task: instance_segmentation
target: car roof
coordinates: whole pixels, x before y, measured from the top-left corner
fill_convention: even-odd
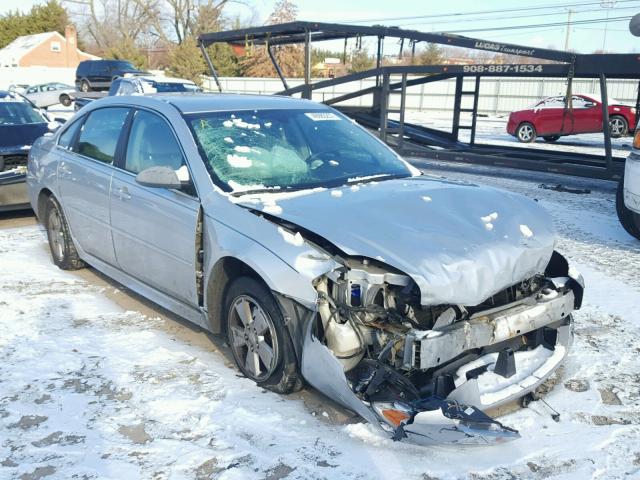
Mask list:
[[[0,90],[0,102],[11,102],[30,103],[26,98],[19,94],[15,92]]]
[[[145,103],[145,99],[156,100],[173,105],[176,109],[185,114],[218,111],[224,111],[278,109],[302,109],[329,110],[328,106],[307,100],[275,95],[253,95],[218,93],[180,93],[178,94],[153,94],[141,96],[132,96],[108,97],[103,100],[112,99],[119,99],[119,104],[126,99],[132,104]],[[100,100],[98,102],[105,103]]]

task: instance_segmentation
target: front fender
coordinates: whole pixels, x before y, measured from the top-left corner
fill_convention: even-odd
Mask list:
[[[210,276],[216,263],[222,258],[232,257],[246,264],[256,272],[272,291],[291,298],[309,308],[313,308],[318,295],[312,284],[313,279],[339,266],[332,258],[298,238],[289,238],[287,233],[270,222],[246,212],[235,206],[241,214],[249,215],[253,221],[247,230],[240,231],[210,216],[205,216],[205,251],[213,252],[207,260],[205,271]],[[250,236],[242,232],[251,232]],[[210,278],[205,278],[206,285]]]

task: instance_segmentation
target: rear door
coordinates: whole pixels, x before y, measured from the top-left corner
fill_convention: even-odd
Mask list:
[[[116,265],[110,224],[109,203],[111,180],[114,168],[113,164],[125,121],[131,109],[124,107],[110,107],[94,110],[88,114],[82,123],[78,123],[78,131],[70,147],[59,149],[61,157],[58,167],[58,177],[61,196],[60,200],[74,239],[85,252],[111,265]],[[61,143],[77,122],[61,135]]]
[[[124,162],[115,170],[111,187],[111,221],[116,258],[121,269],[146,284],[192,306],[198,306],[196,283],[196,231],[200,207],[199,201],[192,186],[186,186],[181,190],[172,190],[142,186],[135,181],[136,174],[149,167],[164,166],[183,171],[187,170],[185,157],[173,130],[163,117],[151,111],[139,110],[133,114],[126,144]]]

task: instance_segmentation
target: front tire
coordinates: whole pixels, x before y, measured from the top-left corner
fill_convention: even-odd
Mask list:
[[[535,141],[537,135],[535,127],[531,123],[525,122],[518,126],[516,133],[516,138],[522,143],[531,143]]]
[[[618,185],[616,196],[616,211],[620,222],[625,230],[631,235],[640,240],[640,215],[627,208],[624,203],[624,179],[621,179]]]
[[[49,245],[53,260],[56,265],[63,270],[77,270],[85,267],[86,264],[81,260],[73,243],[66,220],[59,204],[53,196],[49,196],[46,204],[45,223]]]
[[[628,131],[628,123],[624,117],[617,115],[613,115],[615,116],[610,117],[609,123],[610,127],[610,134],[612,138],[619,138],[627,135]]]
[[[87,80],[82,80],[80,88],[81,91],[86,93],[91,91],[91,88]]]
[[[279,306],[270,291],[261,283],[250,277],[242,277],[233,281],[227,291],[223,313],[227,338],[236,364],[243,374],[264,388],[283,394],[291,393],[302,386],[302,380],[299,373],[294,349]]]

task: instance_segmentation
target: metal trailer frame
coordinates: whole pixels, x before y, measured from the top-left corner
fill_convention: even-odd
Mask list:
[[[494,165],[612,180],[622,178],[625,158],[613,157],[609,127],[607,85],[607,78],[640,79],[640,56],[633,54],[583,54],[488,41],[444,33],[430,33],[383,26],[365,26],[298,21],[289,23],[202,34],[198,40],[199,46],[218,88],[222,92],[217,72],[206,48],[213,43],[226,43],[238,45],[264,45],[284,88],[278,95],[298,95],[311,100],[313,91],[375,76],[375,86],[331,98],[323,103],[335,106],[366,126],[377,130],[381,139],[406,154],[451,161]],[[601,90],[605,155],[592,155],[475,143],[477,114],[481,77],[503,77],[551,77],[568,79],[563,121],[574,121],[571,102],[573,78],[598,78]],[[405,66],[382,66],[384,38],[399,38],[400,53],[408,40],[413,56],[417,42],[425,42],[527,57],[553,63],[450,65]],[[311,46],[313,42],[342,39],[347,40],[354,37],[359,43],[363,37],[377,37],[376,68],[323,81],[311,82]],[[451,78],[456,80],[452,128],[451,133],[411,124],[405,122],[406,91],[408,87]],[[290,88],[272,50],[275,46],[304,43],[304,84]],[[337,103],[373,93],[372,108],[337,107]],[[400,94],[400,109],[389,109],[389,99],[392,94]],[[470,130],[470,143],[459,141],[459,132],[464,129]],[[461,125],[461,113],[471,113],[471,125]],[[464,80],[467,76],[475,80],[472,90],[464,90]],[[472,108],[462,108],[463,98],[473,97]],[[636,125],[640,115],[640,87],[636,103]],[[389,113],[399,113],[399,121],[389,121]]]

